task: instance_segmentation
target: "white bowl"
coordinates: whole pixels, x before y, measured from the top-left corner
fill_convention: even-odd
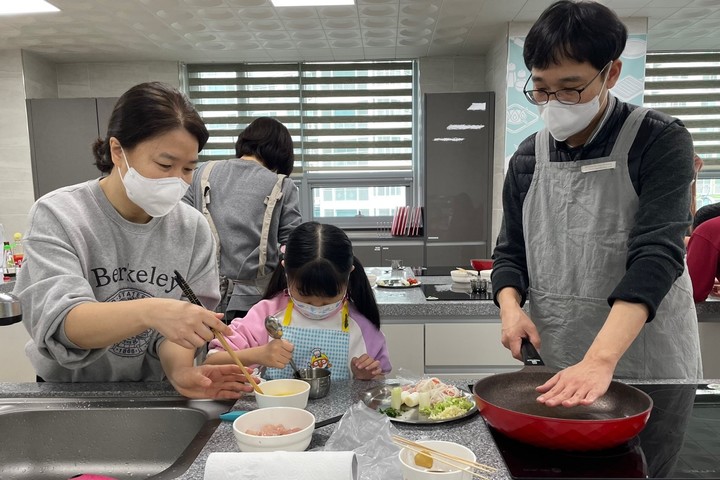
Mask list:
[[[485,279],[488,281],[491,281],[492,268],[488,270],[481,270],[479,273],[480,278]]]
[[[375,286],[378,276],[374,274],[368,272],[367,277],[371,287]]]
[[[290,407],[304,409],[307,405],[309,394],[310,386],[307,382],[296,379],[278,379],[263,382],[261,386],[262,394],[255,392],[255,396],[258,408],[283,407]]]
[[[417,452],[403,447],[399,454],[399,458],[401,463],[403,474],[403,480],[471,480],[473,477],[469,471],[462,471],[433,458],[433,463],[432,470],[441,470],[440,472],[434,471],[430,471],[423,467],[417,466],[414,459]],[[457,443],[444,441],[431,441],[429,440],[416,442],[438,451],[457,456],[472,462],[476,461],[476,455],[470,450],[464,446]]]
[[[273,407],[250,411],[237,418],[233,423],[233,430],[238,448],[243,452],[297,451],[304,451],[310,443],[315,427],[315,418],[313,414],[303,409],[287,407]],[[260,431],[265,425],[279,425],[288,429],[295,428],[300,428],[298,432],[274,436],[263,436],[248,434],[247,430]]]
[[[450,274],[453,281],[459,283],[469,283],[471,278],[478,275],[478,272],[474,270],[451,270]]]

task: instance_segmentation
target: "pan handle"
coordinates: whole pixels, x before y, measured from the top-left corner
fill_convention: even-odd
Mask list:
[[[524,364],[527,366],[543,366],[545,365],[537,350],[527,337],[523,337],[521,340],[521,352]]]

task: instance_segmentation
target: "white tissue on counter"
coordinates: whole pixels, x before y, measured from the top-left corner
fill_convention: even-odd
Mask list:
[[[209,454],[205,469],[204,480],[270,480],[283,479],[306,480],[358,480],[358,465],[355,453],[351,451],[310,451],[306,452],[217,452]]]

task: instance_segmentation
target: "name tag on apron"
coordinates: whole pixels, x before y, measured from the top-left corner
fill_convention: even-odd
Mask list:
[[[581,167],[581,172],[586,173],[605,170],[608,170],[616,168],[616,161],[609,161],[595,164],[587,165]]]

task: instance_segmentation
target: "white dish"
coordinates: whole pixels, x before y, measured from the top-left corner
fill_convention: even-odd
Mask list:
[[[452,270],[450,273],[453,282],[460,283],[470,283],[471,278],[478,276],[478,272],[474,270]]]
[[[258,408],[281,407],[305,408],[308,402],[310,386],[308,382],[296,379],[277,379],[263,382],[261,388],[263,393],[254,392]]]
[[[416,465],[415,461],[416,451],[404,448],[399,452],[399,457],[402,467],[404,480],[428,480],[441,478],[447,480],[471,480],[473,477],[469,470],[464,471],[457,469],[438,460],[433,462],[432,471],[426,468]],[[415,442],[431,449],[462,458],[468,461],[475,462],[477,458],[475,454],[465,446],[453,442],[428,440]]]
[[[310,443],[315,427],[315,418],[313,414],[302,409],[286,407],[274,407],[250,411],[237,418],[233,423],[233,430],[239,450],[245,452],[290,451],[304,451]],[[283,435],[269,436],[263,436],[248,434],[247,430],[259,431],[265,426],[279,424],[288,429],[295,428],[301,428],[296,432]]]

